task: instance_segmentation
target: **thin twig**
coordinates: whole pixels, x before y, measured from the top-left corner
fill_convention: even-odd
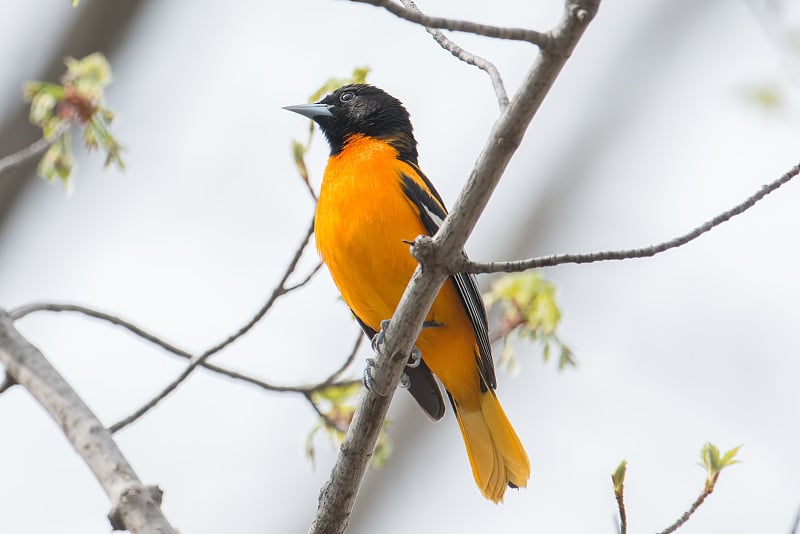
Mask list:
[[[54,312],[74,312],[114,324],[127,330],[133,334],[146,340],[160,347],[169,353],[180,357],[184,359],[191,360],[194,356],[189,352],[179,348],[127,320],[115,315],[79,305],[58,303],[34,303],[18,307],[9,313],[13,320],[18,320],[30,314],[43,311]],[[354,348],[343,365],[333,374],[334,378],[328,378],[316,384],[301,386],[289,386],[275,385],[250,375],[205,361],[200,364],[205,369],[234,379],[243,381],[268,391],[277,392],[291,392],[302,393],[315,390],[332,384],[345,368],[352,362],[361,340],[360,334]]]
[[[713,491],[713,486],[709,487],[705,487],[703,491],[686,512],[676,521],[671,525],[657,534],[670,534],[674,532],[689,520],[689,519],[698,508],[702,505],[705,500]]]
[[[57,423],[70,443],[91,470],[110,499],[112,507],[109,517],[114,530],[128,530],[134,534],[155,533],[169,534],[175,531],[161,512],[160,506],[162,493],[158,487],[144,485],[117,446],[110,434],[91,410],[37,348],[31,344],[15,330],[10,316],[0,309],[0,361],[5,367],[7,373],[26,389]]]
[[[683,235],[661,243],[641,248],[578,254],[563,254],[546,256],[523,260],[500,262],[476,262],[458,258],[453,268],[454,272],[482,273],[515,272],[570,263],[578,264],[649,257],[686,244],[714,228],[749,209],[765,197],[800,174],[800,164],[797,164],[778,179],[764,186],[758,191],[739,204]]]
[[[55,130],[50,138],[42,137],[28,146],[0,159],[0,176],[30,161],[42,156],[54,142],[55,142],[68,130],[71,123],[65,123]]]
[[[359,332],[348,356],[340,367],[332,373],[314,389],[320,389],[326,386],[332,385],[349,366],[353,362],[362,343],[364,338],[363,333],[359,331]],[[311,388],[306,388],[306,391],[311,391]]]
[[[530,42],[543,50],[550,50],[554,45],[554,40],[551,35],[527,29],[519,28],[500,27],[460,20],[429,16],[417,11],[399,5],[389,0],[352,0],[352,1],[384,8],[399,18],[428,27],[475,34],[493,38]]]
[[[615,497],[618,507],[619,518],[620,522],[619,527],[619,534],[627,534],[627,519],[623,491],[618,491],[620,492],[615,492]]]
[[[346,428],[341,428],[339,423],[321,410],[314,401],[311,393],[304,393],[304,396],[313,409],[317,415],[323,422],[327,426],[333,428],[342,432],[346,431]]]
[[[337,383],[336,381],[339,377],[353,361],[363,341],[364,336],[360,330],[348,356],[342,365],[327,378],[323,381],[313,386],[307,387],[300,391],[316,413],[326,426],[333,428],[341,432],[346,432],[347,426],[342,427],[342,423],[332,418],[327,414],[322,411],[313,399],[313,393],[331,386],[338,386],[346,388],[361,382],[361,380],[353,380]]]
[[[434,28],[428,27],[424,28],[441,47],[463,62],[474,66],[486,72],[489,77],[496,95],[499,105],[501,109],[505,108],[509,102],[506,90],[501,76],[497,68],[493,63],[478,55],[468,52],[444,35],[444,33]],[[422,13],[416,4],[411,0],[400,0],[406,8]]]
[[[284,294],[288,293],[306,285],[320,270],[323,264],[322,262],[319,262],[310,273],[299,282],[293,285],[286,288]]]
[[[391,401],[399,382],[413,344],[420,334],[423,322],[440,288],[450,273],[446,267],[455,262],[513,155],[516,151],[532,119],[578,41],[599,8],[600,0],[567,0],[561,20],[555,29],[547,35],[547,41],[553,43],[552,48],[544,47],[525,76],[517,92],[495,123],[456,204],[434,237],[434,247],[438,261],[416,269],[391,319],[385,334],[385,344],[377,355],[373,376],[377,387],[363,392],[329,478],[320,493],[317,512],[309,530],[309,534],[341,534],[347,527],[360,485],[376,444]],[[439,26],[436,21],[425,17],[422,25],[458,29],[451,26]],[[409,11],[421,21],[417,13]]]
[[[255,315],[243,326],[236,332],[217,344],[191,359],[189,363],[176,378],[169,383],[163,390],[131,414],[110,426],[109,430],[114,433],[135,421],[155,406],[173,391],[200,365],[212,355],[227,347],[246,333],[267,313],[278,298],[287,293],[286,282],[294,271],[313,233],[314,226],[313,219],[303,239],[278,284],[267,301]]]

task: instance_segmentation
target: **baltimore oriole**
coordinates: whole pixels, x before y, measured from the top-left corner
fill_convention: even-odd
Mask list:
[[[313,119],[320,127],[331,148],[320,191],[315,220],[316,246],[336,285],[366,334],[372,339],[381,329],[381,321],[391,317],[417,265],[407,244],[421,234],[433,235],[447,215],[442,199],[418,165],[418,155],[409,115],[400,101],[374,86],[360,84],[343,86],[316,103],[285,108]],[[526,487],[530,472],[529,458],[495,395],[496,380],[487,331],[486,313],[473,275],[458,273],[445,282],[426,319],[426,325],[416,343],[423,359],[419,366],[406,368],[410,392],[426,413],[436,421],[444,415],[444,399],[433,374],[441,381],[448,393],[462,433],[475,480],[483,496],[497,503],[502,500],[506,487]]]

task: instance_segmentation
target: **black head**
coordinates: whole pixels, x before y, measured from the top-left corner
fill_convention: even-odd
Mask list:
[[[315,104],[289,106],[284,109],[294,111],[310,118],[319,124],[331,147],[331,155],[337,154],[343,150],[350,138],[356,135],[362,135],[384,140],[398,150],[401,159],[416,163],[417,157],[416,145],[408,113],[400,101],[382,90],[368,84],[351,84],[339,88]]]

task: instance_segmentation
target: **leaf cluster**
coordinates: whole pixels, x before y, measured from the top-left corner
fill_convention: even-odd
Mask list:
[[[559,338],[556,333],[561,320],[561,312],[555,297],[556,287],[536,270],[502,276],[493,282],[489,292],[483,296],[488,307],[498,307],[500,311],[500,323],[499,332],[504,341],[504,348],[498,361],[498,365],[504,365],[513,371],[517,368],[517,361],[508,342],[510,334],[516,331],[518,337],[542,344],[544,361],[549,361],[554,346],[558,352],[558,365],[560,370],[576,364],[573,353]]]
[[[81,59],[67,58],[65,62],[67,70],[58,83],[35,81],[28,82],[23,89],[25,100],[31,103],[29,117],[32,123],[42,129],[43,136],[52,143],[40,162],[37,171],[43,177],[51,181],[58,177],[67,184],[74,165],[74,159],[69,131],[71,125],[80,124],[83,128],[83,142],[88,149],[101,149],[106,155],[105,165],[115,164],[124,170],[124,164],[121,158],[122,147],[110,132],[110,126],[115,114],[103,104],[105,90],[112,80],[111,67],[102,53],[93,53]]]
[[[310,399],[319,413],[319,418],[306,437],[305,448],[306,455],[313,464],[315,457],[314,437],[319,431],[324,430],[334,444],[339,445],[343,440],[352,421],[358,397],[363,387],[359,381],[334,384],[317,390],[310,394]],[[371,459],[372,466],[378,468],[382,467],[391,454],[392,448],[387,432],[390,422],[388,418],[384,423]]]

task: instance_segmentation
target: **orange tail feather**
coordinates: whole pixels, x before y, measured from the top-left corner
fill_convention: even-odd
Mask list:
[[[502,501],[507,486],[518,487],[526,487],[530,474],[530,463],[526,452],[503,410],[494,392],[490,390],[481,394],[480,411],[468,411],[454,402],[454,406],[458,422],[464,439],[474,478],[482,494],[488,499],[497,503]]]

